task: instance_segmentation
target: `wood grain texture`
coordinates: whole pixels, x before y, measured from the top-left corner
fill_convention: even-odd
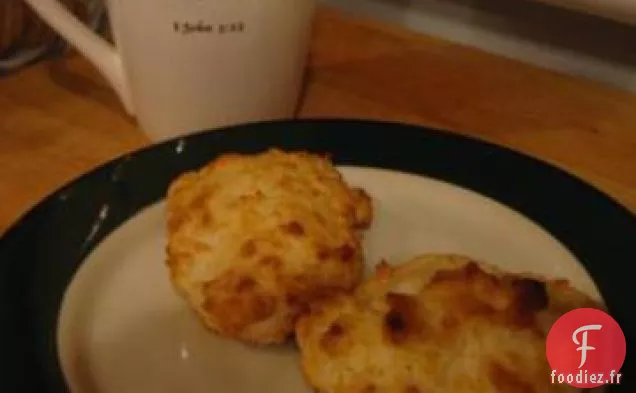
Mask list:
[[[636,212],[636,95],[600,85],[594,82],[568,77],[443,41],[346,15],[322,7],[317,17],[300,117],[342,117],[391,120],[450,129],[524,152],[556,165],[592,183]],[[87,62],[76,54],[42,63],[0,80],[0,199],[0,232],[42,198],[70,180],[108,160],[148,144],[148,140],[125,114],[113,91]]]

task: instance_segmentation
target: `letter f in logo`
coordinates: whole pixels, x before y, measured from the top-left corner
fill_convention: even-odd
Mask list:
[[[587,345],[588,331],[591,330],[600,330],[602,327],[602,325],[586,325],[582,326],[575,330],[572,336],[572,339],[574,343],[581,346],[577,348],[577,351],[581,351],[581,362],[578,368],[581,368],[585,364],[586,360],[586,354],[588,350],[595,350],[596,348]],[[582,332],[582,343],[578,342],[577,335]]]

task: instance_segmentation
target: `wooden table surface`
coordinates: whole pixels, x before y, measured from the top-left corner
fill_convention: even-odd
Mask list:
[[[636,213],[636,95],[592,82],[558,74],[443,41],[352,17],[329,9],[321,8],[317,16],[308,74],[308,86],[302,101],[301,117],[345,117],[392,120],[451,129],[524,152],[559,166],[597,186]],[[71,55],[37,64],[0,80],[0,232],[41,199],[68,181],[110,159],[148,144],[148,140],[124,112],[114,93],[94,69],[81,56]]]

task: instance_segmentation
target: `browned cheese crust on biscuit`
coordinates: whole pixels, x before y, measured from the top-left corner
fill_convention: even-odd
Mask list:
[[[537,278],[502,273],[491,267],[460,255],[429,255],[420,256],[402,265],[393,266],[383,263],[378,266],[374,276],[360,285],[354,294],[338,296],[313,305],[311,311],[299,319],[296,329],[296,336],[301,352],[303,370],[309,383],[320,393],[550,393],[579,391],[571,387],[551,383],[549,366],[545,356],[546,335],[554,321],[566,312],[579,307],[601,307],[597,303],[571,287],[564,281],[542,281]]]
[[[361,232],[372,222],[372,202],[363,190],[350,188],[328,158],[303,152],[286,152],[274,149],[256,154],[224,154],[198,171],[188,172],[177,178],[170,186],[167,197],[167,224],[168,230],[167,263],[173,285],[187,301],[207,327],[226,337],[261,344],[282,342],[293,333],[295,319],[312,299],[338,291],[350,291],[359,283],[364,265]]]

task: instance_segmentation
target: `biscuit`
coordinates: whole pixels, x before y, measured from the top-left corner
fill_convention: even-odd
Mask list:
[[[383,263],[378,266],[373,276],[360,285],[353,294],[343,294],[312,305],[311,311],[299,318],[296,328],[296,339],[301,351],[302,368],[309,383],[320,393],[536,393],[579,392],[576,388],[551,383],[550,368],[545,355],[546,336],[554,321],[568,311],[581,307],[601,307],[596,302],[576,290],[563,280],[543,281],[536,277],[506,274],[484,263],[459,255],[428,254],[419,256],[404,264],[393,266]]]
[[[255,154],[224,154],[199,170],[182,174],[170,185],[167,195],[167,261],[171,282],[207,327],[223,336],[257,344],[280,343],[292,335],[296,318],[314,298],[340,291],[350,291],[360,282],[365,258],[360,238],[373,219],[372,200],[363,190],[350,187],[328,158],[304,152],[285,152],[276,148]]]

